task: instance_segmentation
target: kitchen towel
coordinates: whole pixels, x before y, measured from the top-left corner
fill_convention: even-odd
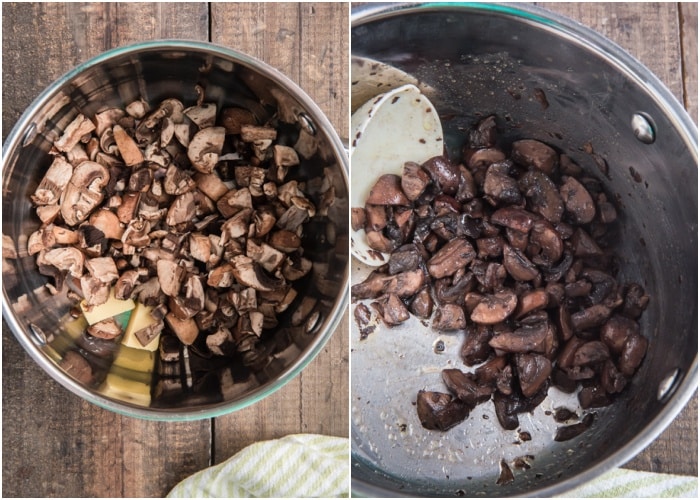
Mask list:
[[[293,434],[279,439],[260,442],[248,446],[224,462],[196,473],[182,481],[168,494],[168,498],[282,498],[325,498],[349,496],[349,439],[311,434]]]
[[[696,477],[647,472],[624,469],[614,469],[603,474],[597,478],[560,496],[568,498],[698,498],[698,478]]]

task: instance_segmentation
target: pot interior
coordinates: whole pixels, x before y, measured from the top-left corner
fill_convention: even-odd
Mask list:
[[[620,259],[619,283],[640,282],[652,299],[639,324],[650,345],[645,360],[630,384],[612,406],[597,410],[594,425],[574,440],[558,443],[552,441],[557,424],[545,412],[562,405],[577,405],[577,401],[552,388],[546,401],[532,414],[520,415],[521,429],[532,433],[532,441],[522,442],[515,431],[501,430],[490,402],[477,407],[466,421],[445,433],[422,429],[413,405],[418,389],[445,391],[438,372],[445,366],[465,368],[458,355],[462,339],[452,334],[439,335],[446,342],[445,354],[435,354],[432,347],[438,334],[414,319],[392,330],[380,327],[362,342],[356,324],[352,333],[352,388],[353,489],[357,495],[465,496],[552,495],[591,477],[591,469],[617,465],[631,458],[662,431],[694,391],[697,368],[697,152],[694,127],[672,96],[646,70],[610,42],[534,8],[523,11],[505,6],[437,7],[427,6],[372,10],[355,18],[352,30],[352,55],[374,60],[414,76],[441,116],[449,157],[458,160],[467,129],[482,117],[496,113],[503,143],[524,138],[538,139],[566,154],[602,183],[618,211],[616,251]],[[529,470],[514,470],[514,482],[496,486],[501,458],[509,462],[526,455],[534,456]],[[655,139],[650,145],[637,139],[630,122],[639,113],[652,123]],[[369,272],[354,261],[353,284],[358,282]],[[675,373],[673,390],[659,399],[659,391]],[[620,61],[637,64],[632,70]],[[355,165],[353,175],[364,175]],[[353,101],[353,110],[363,103]]]
[[[348,217],[346,159],[340,142],[327,119],[307,96],[280,73],[247,56],[204,44],[177,41],[148,43],[112,51],[77,68],[44,92],[23,116],[5,145],[3,171],[3,237],[11,241],[18,259],[3,259],[3,312],[19,341],[49,374],[72,391],[103,407],[141,417],[164,419],[200,418],[237,409],[264,397],[292,378],[313,358],[333,332],[345,308],[348,258],[347,247]],[[67,287],[57,295],[50,294],[44,285],[52,280],[38,273],[34,256],[27,255],[27,237],[41,226],[30,199],[52,160],[48,150],[78,113],[90,117],[109,107],[123,107],[141,97],[154,109],[164,98],[175,97],[189,107],[198,101],[197,85],[204,90],[204,102],[216,103],[218,109],[234,106],[250,110],[261,125],[271,119],[280,125],[280,141],[293,147],[303,134],[307,138],[300,165],[289,172],[287,179],[316,185],[317,192],[323,180],[335,189],[335,201],[325,213],[313,217],[303,238],[304,256],[313,262],[313,270],[296,285],[298,296],[286,311],[278,316],[279,326],[261,336],[266,349],[271,351],[271,361],[260,373],[241,368],[239,359],[218,359],[209,355],[202,334],[188,350],[190,367],[182,366],[181,393],[165,398],[157,398],[158,374],[133,369],[119,373],[124,379],[151,387],[150,404],[141,397],[131,397],[127,389],[121,398],[103,396],[101,388],[106,375],[112,370],[112,357],[101,358],[85,348],[85,335],[68,312],[76,304],[66,297]],[[75,351],[90,362],[95,376],[92,384],[84,384],[70,377],[59,366],[68,351]],[[290,318],[304,296],[317,298],[318,321],[306,328],[292,325]]]

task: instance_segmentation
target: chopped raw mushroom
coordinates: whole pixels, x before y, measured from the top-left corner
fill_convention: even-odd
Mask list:
[[[71,179],[73,172],[73,167],[62,155],[57,155],[48,169],[31,198],[34,205],[45,206],[58,205],[59,201],[63,192]]]
[[[68,226],[74,226],[86,219],[90,214],[102,201],[104,196],[103,189],[109,181],[110,175],[105,167],[95,162],[84,161],[74,169],[72,175],[61,196],[61,215]]]
[[[72,150],[75,145],[80,141],[83,136],[92,132],[95,128],[95,124],[88,118],[82,114],[78,114],[68,126],[58,140],[54,142],[54,147],[59,151],[67,153]]]
[[[109,340],[117,337],[123,333],[122,327],[118,324],[114,318],[109,318],[93,324],[87,328],[87,333],[95,337]]]
[[[144,162],[144,156],[133,138],[118,124],[113,127],[112,132],[121,156],[125,164],[132,167]]]
[[[208,127],[197,132],[189,143],[187,150],[187,154],[193,166],[196,170],[205,174],[211,174],[217,163],[223,147],[225,135],[225,129],[222,127]]]

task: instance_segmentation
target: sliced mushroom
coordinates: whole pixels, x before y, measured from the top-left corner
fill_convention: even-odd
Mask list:
[[[70,226],[74,226],[85,220],[90,214],[102,201],[104,196],[103,189],[109,181],[110,177],[108,170],[103,166],[95,162],[84,161],[73,170],[71,178],[61,196],[61,214],[65,223]]]
[[[521,191],[528,200],[530,210],[541,215],[550,222],[554,223],[558,223],[561,219],[564,212],[564,205],[558,189],[552,180],[543,171],[537,170],[530,170],[520,178],[518,182]]]
[[[89,219],[89,224],[102,232],[106,238],[112,239],[121,240],[124,232],[124,228],[121,225],[118,217],[116,213],[107,209],[101,209],[92,213]]]
[[[85,267],[92,276],[98,279],[103,283],[110,284],[119,278],[119,274],[115,263],[113,257],[99,257],[86,260]]]
[[[411,204],[401,188],[401,178],[393,174],[383,174],[371,189],[368,197],[365,203],[372,205],[402,205],[406,206]]]
[[[185,223],[190,222],[194,219],[196,211],[195,200],[195,194],[191,190],[176,197],[175,199],[168,209],[165,221],[168,226],[176,226]]]
[[[427,429],[434,430],[446,431],[463,421],[469,414],[472,407],[458,399],[448,394],[422,390],[418,392],[417,401],[417,410],[419,419],[423,427]]]
[[[83,253],[78,249],[74,247],[63,247],[40,252],[38,261],[38,265],[45,264],[51,265],[60,270],[69,272],[71,276],[78,278],[83,275],[85,260]]]
[[[88,326],[87,333],[95,337],[108,340],[114,339],[123,333],[122,327],[118,324],[114,318],[108,318]]]
[[[270,291],[284,286],[284,281],[279,279],[272,278],[265,273],[251,258],[245,255],[237,255],[231,260],[232,272],[237,282],[245,286],[251,287],[260,291]]]
[[[226,134],[240,134],[243,125],[256,125],[257,121],[254,114],[247,109],[235,107],[226,108],[221,111],[221,123],[226,130]]]
[[[211,174],[217,163],[223,147],[225,135],[225,129],[222,127],[209,127],[200,130],[194,136],[188,145],[187,154],[193,166],[196,170],[205,174]]]
[[[141,164],[144,160],[144,156],[133,138],[128,134],[124,128],[117,124],[113,127],[112,132],[120,154],[125,164],[132,167]]]
[[[216,118],[217,107],[215,103],[204,103],[202,104],[184,109],[183,113],[201,129],[211,127],[215,124]]]
[[[54,142],[54,147],[59,151],[66,153],[72,150],[75,145],[80,141],[82,137],[91,132],[95,129],[95,124],[88,118],[82,114],[78,114],[67,127],[59,139]]]
[[[537,267],[519,250],[514,248],[509,245],[504,245],[503,250],[503,265],[510,275],[515,279],[521,281],[527,281],[534,280],[539,274]]]
[[[40,206],[53,205],[57,205],[62,194],[71,179],[73,172],[73,167],[62,155],[57,155],[52,162],[31,198],[33,203]]]
[[[521,353],[515,356],[515,359],[521,391],[525,397],[532,397],[543,387],[550,375],[552,370],[552,364],[544,355]]]
[[[440,305],[436,308],[435,314],[432,325],[433,328],[439,331],[444,331],[461,330],[466,328],[466,318],[464,310],[460,305],[447,303]]]
[[[452,275],[472,261],[476,257],[476,252],[471,244],[464,238],[456,238],[443,246],[427,263],[427,268],[431,276],[437,279]]]
[[[282,252],[264,242],[257,243],[252,239],[248,238],[246,242],[246,255],[259,264],[268,272],[273,272],[280,267],[286,258],[285,254]]]
[[[551,175],[558,163],[559,155],[549,146],[539,141],[530,139],[525,139],[513,142],[511,156],[515,162],[527,167],[533,167],[548,175]]]
[[[176,262],[168,260],[158,260],[156,263],[157,276],[161,289],[166,296],[174,297],[179,294],[185,274],[185,269]]]
[[[473,310],[470,317],[473,322],[480,324],[490,325],[499,323],[503,321],[512,314],[516,307],[518,302],[517,295],[510,291],[503,291],[494,294],[484,296],[480,303]]]
[[[572,176],[562,176],[562,183],[559,188],[560,195],[565,205],[566,211],[571,217],[574,223],[581,224],[588,224],[595,218],[596,212],[596,207],[590,194],[582,184]]]
[[[199,330],[195,320],[191,318],[183,320],[180,319],[172,313],[168,313],[165,317],[165,321],[178,338],[184,345],[188,346],[193,344],[199,334]]]

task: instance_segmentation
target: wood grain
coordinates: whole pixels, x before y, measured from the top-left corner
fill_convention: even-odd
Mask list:
[[[316,103],[331,121],[339,135],[347,137],[348,32],[339,26],[347,26],[349,12],[348,5],[341,3],[265,4],[252,3],[228,4],[212,3],[212,41],[235,48],[272,65],[298,84]],[[215,464],[264,436],[268,439],[301,432],[348,436],[349,416],[348,394],[349,390],[348,321],[346,317],[318,357],[297,377],[276,393],[253,406],[238,412],[217,418],[215,424]],[[252,23],[240,23],[238,19],[252,19]]]
[[[698,119],[697,56],[697,3],[542,3],[538,5],[576,20],[602,34],[621,46],[651,70],[668,88],[689,113],[696,124]],[[698,391],[674,421],[653,443],[624,466],[631,469],[692,475],[698,475]]]
[[[180,480],[210,464],[211,421],[164,423],[142,421],[103,410],[78,398],[52,380],[26,355],[3,321],[3,496],[43,497],[48,496],[76,497],[163,496]],[[6,135],[22,112],[43,88],[76,65],[110,48],[153,38],[182,37],[206,40],[208,36],[207,4],[107,4],[20,3],[3,5],[3,105],[3,130]]]

